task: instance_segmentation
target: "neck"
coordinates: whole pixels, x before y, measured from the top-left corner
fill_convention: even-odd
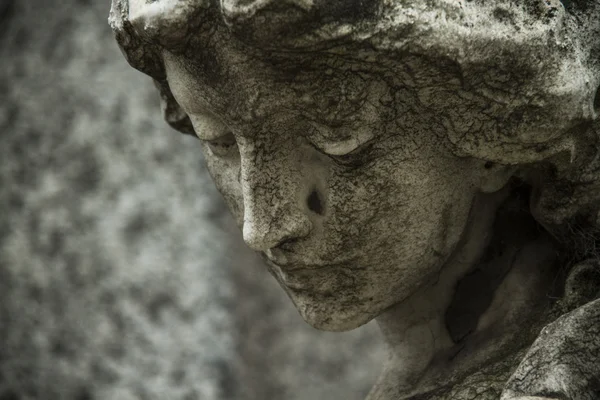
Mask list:
[[[546,268],[555,264],[552,241],[535,228],[523,227],[525,234],[513,235],[523,216],[502,217],[495,221],[499,206],[507,197],[508,191],[491,195],[481,195],[475,201],[468,226],[456,251],[442,269],[435,281],[406,300],[388,309],[377,320],[389,349],[389,357],[382,374],[367,400],[387,400],[405,398],[451,384],[453,379],[464,376],[510,350],[516,351],[529,339],[524,338],[522,326],[532,326],[532,320],[539,320],[545,306],[550,283],[545,277],[550,276]],[[512,234],[502,235],[504,224]]]

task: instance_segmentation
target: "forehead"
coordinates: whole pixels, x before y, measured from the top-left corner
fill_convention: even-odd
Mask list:
[[[360,117],[360,111],[368,101],[378,103],[379,98],[389,96],[388,74],[381,66],[355,59],[345,59],[340,56],[323,52],[287,53],[264,52],[232,41],[230,37],[227,45],[216,45],[224,42],[209,43],[200,50],[186,55],[165,51],[163,55],[169,85],[176,99],[188,114],[210,112],[227,119],[231,123],[247,123],[264,119],[276,114],[294,113],[335,125],[347,122]]]

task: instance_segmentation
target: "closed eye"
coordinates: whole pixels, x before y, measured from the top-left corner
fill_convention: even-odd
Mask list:
[[[325,153],[332,156],[341,156],[348,155],[356,151],[371,140],[364,141],[363,138],[357,137],[353,137],[344,141],[330,142],[323,142],[318,145],[322,150]]]
[[[235,136],[231,133],[222,136],[211,140],[202,140],[207,146],[212,154],[219,157],[229,157],[238,154],[238,149],[237,142]]]
[[[350,152],[342,154],[333,154],[329,153],[322,147],[310,141],[309,142],[311,146],[321,153],[325,154],[337,164],[347,168],[354,168],[359,167],[367,163],[370,158],[371,151],[370,150],[376,142],[372,139],[365,143],[361,143],[358,147],[352,146],[352,150]],[[345,147],[344,151],[350,149],[350,147]],[[334,151],[339,149],[338,147]]]
[[[345,166],[355,167],[364,163],[365,159],[366,149],[371,147],[374,142],[374,136],[371,130],[367,129],[358,129],[351,132],[345,132],[345,139],[341,140],[334,140],[330,139],[333,135],[331,129],[311,121],[311,127],[309,137],[309,141],[317,150],[327,155],[338,164]]]
[[[370,149],[375,142],[374,140],[370,140],[369,142],[363,143],[348,153],[337,155],[328,154],[330,158],[334,160],[337,164],[346,167],[351,167],[353,168],[361,166],[367,163],[369,159],[372,159]]]
[[[197,136],[208,148],[212,155],[219,157],[226,157],[238,154],[237,143],[236,138],[228,127],[217,117],[212,113],[207,111],[202,114],[191,114],[190,118]]]

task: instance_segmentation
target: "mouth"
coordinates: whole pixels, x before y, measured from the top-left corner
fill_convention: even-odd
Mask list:
[[[294,262],[290,262],[286,260],[282,260],[278,259],[274,260],[263,254],[263,258],[269,266],[274,267],[282,271],[290,273],[295,273],[308,272],[325,268],[329,267],[331,265],[310,264]]]
[[[331,268],[340,267],[344,265],[347,265],[352,262],[353,257],[349,257],[333,261],[335,262],[319,261],[309,262],[295,255],[282,254],[281,253],[268,250],[260,254],[262,257],[269,265],[290,273],[294,272],[311,271],[321,270],[327,268]]]
[[[312,263],[300,262],[295,260],[291,260],[286,257],[273,258],[266,254],[263,253],[262,256],[265,261],[271,266],[275,267],[283,271],[290,273],[297,273],[314,271],[323,269],[327,268],[331,268],[340,266],[347,262],[325,263]]]
[[[266,262],[275,278],[286,287],[293,290],[298,291],[325,292],[331,292],[330,282],[332,278],[328,275],[335,271],[349,266],[345,263],[323,264],[287,263],[282,265],[271,259],[263,255]]]

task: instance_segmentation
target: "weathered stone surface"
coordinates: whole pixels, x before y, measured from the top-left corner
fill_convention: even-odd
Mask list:
[[[306,326],[273,282],[265,277],[251,252],[245,250],[230,233],[229,220],[206,171],[197,140],[171,133],[154,112],[160,102],[149,80],[131,70],[123,61],[106,21],[107,3],[71,0],[51,1],[20,0],[0,2],[0,226],[0,398],[53,400],[266,399],[277,393],[288,399],[330,398],[334,388],[339,398],[361,399],[376,375],[381,352],[372,327],[345,337],[322,335]],[[350,382],[346,390],[339,392],[336,381]]]
[[[592,400],[600,397],[600,306],[600,300],[595,300],[561,317],[544,328],[513,375],[508,382],[502,399],[511,399],[529,395],[548,398]]]
[[[389,358],[368,399],[593,399],[599,395],[600,374],[597,337],[598,257],[600,194],[600,0],[401,1],[243,0],[112,0],[110,22],[129,64],[153,78],[162,96],[164,117],[173,128],[200,138],[209,171],[234,216],[247,245],[262,255],[268,268],[308,323],[321,330],[342,331],[357,328],[375,317],[389,346]]]

